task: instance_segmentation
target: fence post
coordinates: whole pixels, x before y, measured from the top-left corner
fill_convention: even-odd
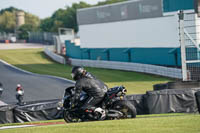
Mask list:
[[[186,50],[185,45],[184,30],[184,14],[183,10],[180,10],[178,14],[179,16],[179,32],[180,32],[179,34],[180,38],[181,52],[181,57],[182,71],[182,77],[183,79],[181,80],[186,81],[187,81],[188,77],[187,79],[187,73],[186,58]]]

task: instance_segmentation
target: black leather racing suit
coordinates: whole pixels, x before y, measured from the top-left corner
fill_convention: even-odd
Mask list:
[[[88,100],[86,101],[80,109],[84,110],[93,108],[96,105],[101,102],[101,101],[104,97],[106,92],[107,92],[108,88],[107,85],[106,85],[101,81],[97,79],[91,74],[88,72],[78,80],[76,82],[75,86],[76,90],[75,97],[76,100],[74,101],[79,101],[80,95],[80,94],[82,90],[86,92],[89,96]]]

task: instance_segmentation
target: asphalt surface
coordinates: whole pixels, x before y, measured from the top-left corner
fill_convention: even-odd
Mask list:
[[[12,49],[20,49],[35,48],[43,48],[47,45],[40,44],[30,43],[7,43],[9,44],[4,43],[0,43],[0,48],[1,50]]]
[[[24,101],[36,101],[47,100],[58,99],[62,98],[65,88],[75,85],[73,81],[62,78],[52,76],[35,74],[33,73],[27,72],[14,67],[0,60],[0,81],[3,85],[3,92],[0,98],[0,102],[1,101],[8,104],[15,103],[17,102],[16,97],[16,86],[17,84],[21,84],[24,89],[25,93],[24,97]]]

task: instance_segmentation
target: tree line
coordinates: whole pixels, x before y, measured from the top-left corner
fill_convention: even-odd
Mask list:
[[[57,32],[59,27],[66,28],[70,28],[74,29],[75,32],[78,32],[78,27],[76,15],[76,12],[78,9],[91,7],[109,4],[125,1],[128,1],[126,0],[105,0],[107,1],[99,2],[95,5],[91,5],[85,2],[74,3],[70,6],[65,7],[65,9],[59,9],[52,14],[52,16],[44,19],[41,19],[35,15],[25,12],[25,24],[19,27],[18,31],[20,31],[20,38],[25,39],[28,37],[28,31],[32,31],[51,32]],[[0,11],[0,32],[13,33],[15,33],[16,29],[16,12],[18,11],[22,11],[22,10],[12,7],[8,8],[7,8]]]

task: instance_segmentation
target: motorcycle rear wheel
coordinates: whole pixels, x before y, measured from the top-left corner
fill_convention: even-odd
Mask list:
[[[116,101],[113,106],[113,109],[120,111],[122,114],[123,112],[123,116],[117,119],[133,118],[137,118],[136,117],[137,112],[135,106],[133,105],[128,101],[120,100],[121,101]]]
[[[64,109],[63,116],[63,117],[66,123],[72,123],[81,122],[81,119],[75,116],[71,113],[65,110]]]

